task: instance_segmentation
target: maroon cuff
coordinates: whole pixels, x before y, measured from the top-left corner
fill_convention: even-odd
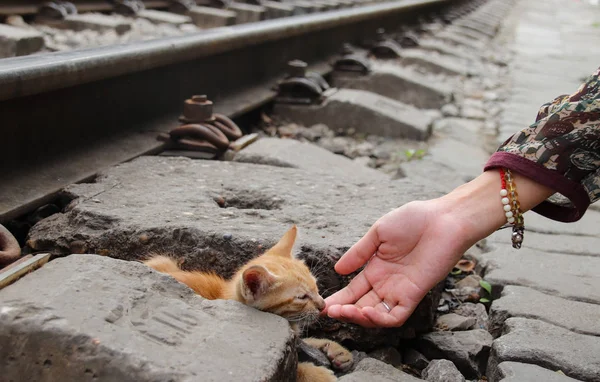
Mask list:
[[[589,196],[581,184],[565,177],[556,171],[547,168],[533,161],[524,158],[515,154],[504,152],[497,152],[493,154],[484,167],[484,171],[501,167],[507,168],[528,178],[538,183],[548,187],[568,198],[571,202],[573,206],[568,207],[555,204],[545,201],[541,203],[531,210],[553,220],[564,222],[573,222],[579,220],[584,214],[590,204]]]

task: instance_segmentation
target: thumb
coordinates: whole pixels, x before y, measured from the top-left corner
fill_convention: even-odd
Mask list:
[[[375,253],[381,243],[377,233],[379,223],[377,221],[363,237],[350,248],[338,261],[335,266],[335,270],[340,274],[345,275],[353,272],[365,264]]]

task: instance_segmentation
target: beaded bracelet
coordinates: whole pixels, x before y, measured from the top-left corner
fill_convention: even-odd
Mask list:
[[[507,221],[508,225],[512,225],[512,244],[513,248],[520,249],[524,238],[524,218],[520,210],[520,204],[518,200],[518,193],[511,173],[509,169],[500,168],[501,181],[502,187],[500,192],[501,200]]]

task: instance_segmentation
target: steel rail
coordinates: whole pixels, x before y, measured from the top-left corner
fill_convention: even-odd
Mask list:
[[[36,14],[41,3],[43,3],[43,0],[11,0],[7,1],[3,1],[0,5],[0,16],[19,15],[27,15]],[[79,12],[103,12],[112,10],[113,6],[106,0],[68,0],[76,6]],[[165,0],[145,0],[144,3],[147,8],[163,8],[168,6],[169,2]]]
[[[444,3],[449,0],[401,0],[391,2],[351,9],[285,18],[231,27],[217,28],[180,37],[166,38],[131,45],[113,46],[69,52],[63,52],[39,56],[27,56],[4,60],[0,60],[0,100],[30,95],[131,73],[233,51],[245,47],[295,37],[377,18],[399,11],[410,11],[427,5]]]
[[[161,150],[156,135],[174,127],[182,108],[182,101],[194,94],[207,94],[215,103],[215,112],[232,117],[266,103],[273,97],[272,85],[285,74],[287,60],[299,59],[328,68],[327,60],[338,54],[343,42],[358,43],[375,37],[375,31],[381,27],[392,30],[417,21],[417,17],[425,12],[438,11],[453,0],[399,0],[392,2],[216,29],[179,37],[69,52],[61,52],[0,60],[0,176],[0,222],[12,219],[52,200],[62,187],[91,177],[101,169],[146,153]]]

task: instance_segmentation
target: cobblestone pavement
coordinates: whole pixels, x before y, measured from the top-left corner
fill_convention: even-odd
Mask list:
[[[573,0],[519,0],[513,5],[503,0],[490,0],[479,12],[422,40],[421,48],[406,51],[395,76],[407,84],[413,78],[445,88],[434,100],[439,103],[451,91],[454,99],[437,110],[422,112],[434,121],[430,139],[418,142],[397,138],[338,136],[326,125],[261,127],[264,136],[226,161],[205,161],[157,156],[140,158],[105,171],[93,182],[69,186],[63,195],[72,202],[62,211],[34,225],[26,242],[30,250],[51,252],[58,255],[93,253],[104,256],[81,255],[56,260],[0,292],[0,345],[0,365],[19,377],[14,363],[26,355],[32,378],[51,375],[64,379],[135,380],[195,380],[200,372],[207,381],[285,380],[295,365],[291,333],[281,318],[247,310],[232,301],[211,302],[196,300],[186,288],[129,260],[138,260],[150,251],[175,251],[187,266],[231,274],[233,269],[264,250],[292,223],[300,226],[300,254],[318,274],[324,294],[344,286],[349,280],[335,275],[331,266],[382,214],[410,200],[433,198],[480,174],[483,164],[500,141],[533,122],[539,106],[561,94],[574,92],[581,80],[600,65],[600,7]],[[440,289],[428,296],[417,311],[416,319],[399,330],[371,331],[341,324],[322,324],[327,335],[369,353],[356,353],[355,372],[340,377],[344,381],[414,381],[406,371],[430,381],[456,382],[487,377],[487,381],[600,381],[600,208],[592,207],[580,222],[569,224],[554,222],[530,212],[526,214],[526,240],[521,251],[510,248],[507,232],[497,232],[469,252],[481,264],[483,278],[493,284],[493,300],[488,315],[483,304],[464,303],[452,313],[440,316],[432,333],[434,314],[441,312]],[[397,160],[397,151],[423,149],[423,158]],[[347,116],[322,114],[326,124],[347,123]],[[365,101],[356,90],[356,110]],[[434,74],[432,67],[454,69]],[[238,324],[248,316],[248,331]],[[494,39],[497,23],[503,20],[502,26]],[[477,275],[469,277],[479,289]]]

